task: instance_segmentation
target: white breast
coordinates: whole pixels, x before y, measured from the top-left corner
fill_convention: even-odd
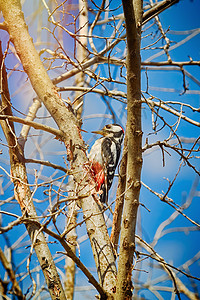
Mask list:
[[[98,139],[94,144],[91,149],[88,157],[90,161],[96,161],[100,163],[102,166],[103,164],[101,152],[101,147],[102,139]]]

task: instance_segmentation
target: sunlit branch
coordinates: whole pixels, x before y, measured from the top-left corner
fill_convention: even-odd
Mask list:
[[[61,138],[63,136],[63,132],[61,130],[55,129],[46,125],[41,124],[33,121],[31,121],[14,116],[4,115],[0,115],[0,120],[5,120],[7,119],[12,121],[15,122],[31,126],[32,127],[35,129],[39,130],[43,130],[44,131],[52,134],[56,136]]]
[[[91,92],[103,95],[104,96],[115,97],[119,96],[120,97],[125,98],[127,97],[126,93],[120,91],[110,90],[109,89],[103,90],[94,88],[80,87],[70,86],[68,87],[60,87],[59,86],[58,91],[62,92],[63,91],[81,91],[85,93]]]
[[[37,112],[41,106],[41,103],[36,97],[33,101],[32,105],[29,107],[29,111],[27,117],[26,115],[25,121],[31,121],[31,122],[35,119]],[[24,124],[22,127],[19,139],[19,143],[22,148],[24,148],[25,143],[27,139],[27,137],[29,133],[31,126],[27,124]]]
[[[182,113],[164,104],[166,102],[158,102],[148,99],[146,99],[145,102],[148,102],[150,105],[158,107],[178,117],[182,117],[180,118],[198,127],[200,127],[200,122],[198,122],[194,120],[191,119]]]
[[[25,163],[32,163],[39,164],[54,168],[55,169],[61,170],[62,171],[66,173],[69,171],[65,168],[61,166],[55,164],[48,161],[44,161],[37,159],[30,159],[26,158],[25,161]]]
[[[157,66],[161,67],[164,66],[179,66],[177,67],[182,68],[184,66],[192,66],[196,65],[198,66],[200,65],[200,61],[195,61],[191,60],[193,61],[184,61],[180,62],[174,61],[163,61],[157,62],[147,61],[143,61],[141,64],[144,66]]]

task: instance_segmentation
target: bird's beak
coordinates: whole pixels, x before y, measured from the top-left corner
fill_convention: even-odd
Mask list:
[[[94,131],[92,131],[92,133],[99,134],[104,136],[105,134],[105,130],[103,128],[102,130]]]

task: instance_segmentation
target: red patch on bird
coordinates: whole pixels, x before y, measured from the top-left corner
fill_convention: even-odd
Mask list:
[[[91,168],[92,170],[95,181],[97,183],[97,187],[96,190],[98,191],[103,183],[104,183],[105,178],[104,173],[104,171],[101,165],[99,164],[101,163],[95,162],[93,160]]]
[[[124,130],[122,126],[120,126],[123,132],[124,134]]]

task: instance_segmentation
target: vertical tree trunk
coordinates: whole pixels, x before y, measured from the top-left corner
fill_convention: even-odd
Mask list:
[[[123,214],[121,230],[119,263],[118,266],[117,289],[117,299],[132,299],[132,280],[131,282],[133,257],[135,249],[135,231],[136,227],[137,211],[139,203],[140,183],[140,179],[142,163],[142,148],[141,144],[142,140],[141,119],[141,98],[140,75],[140,67],[141,63],[140,54],[140,41],[142,18],[142,0],[122,0],[126,25],[127,43],[127,126],[126,130],[127,134],[127,148],[128,146],[127,159],[126,190]]]
[[[24,163],[24,154],[17,140],[15,133],[14,125],[12,121],[6,120],[1,120],[0,122],[9,147],[11,174],[14,186],[14,190],[15,198],[20,205],[21,210],[23,216],[27,219],[37,220],[37,216],[28,182],[25,164]],[[35,224],[31,222],[26,222],[26,227],[32,243],[32,247],[33,247],[35,251],[42,270],[52,299],[66,299],[58,273],[51,254],[44,236],[42,232],[40,231],[40,227]],[[4,59],[1,48],[1,42],[0,44],[0,67],[1,65],[0,79],[2,95],[1,100],[2,112],[3,114],[12,116],[10,98],[7,81],[7,76],[4,64]]]

